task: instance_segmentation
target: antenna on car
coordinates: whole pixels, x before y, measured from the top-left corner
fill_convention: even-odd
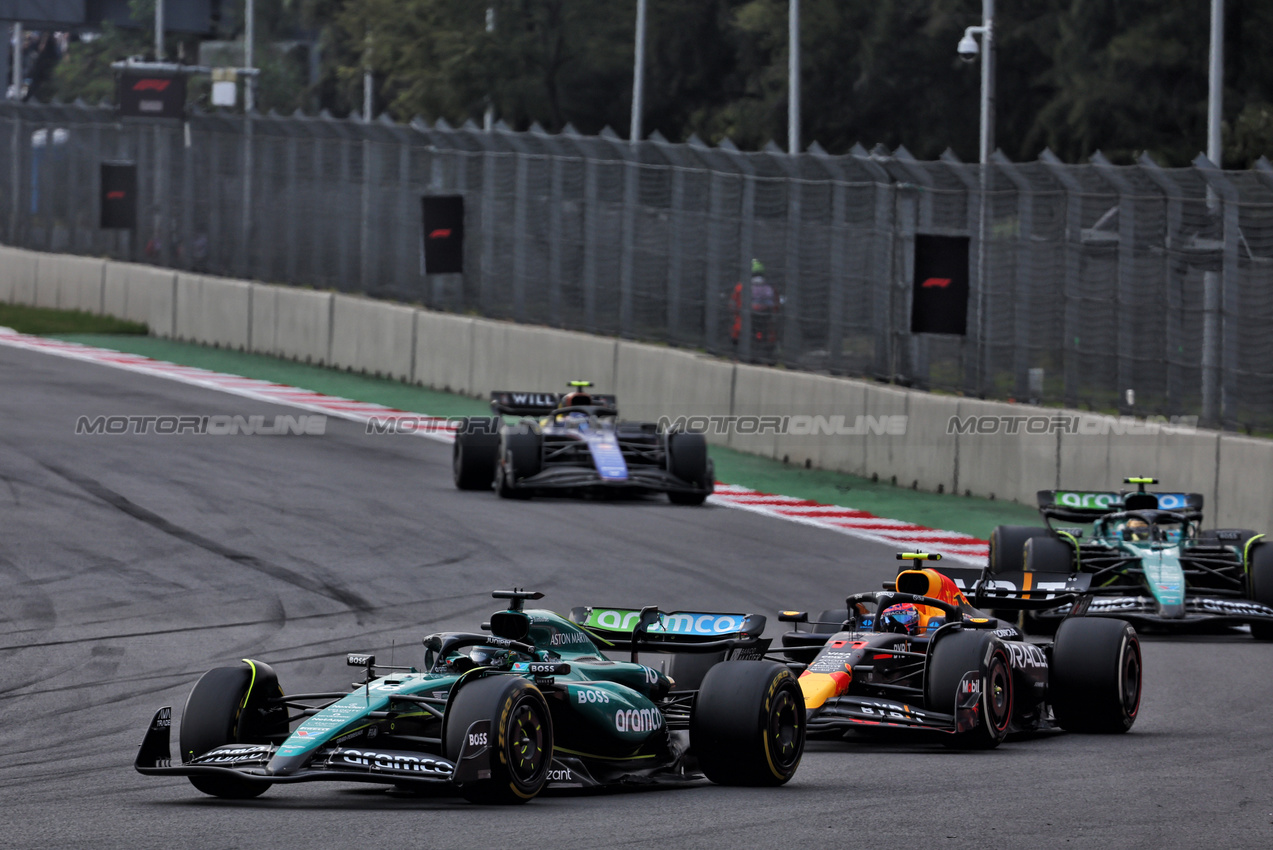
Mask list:
[[[569,386],[576,389],[583,388],[587,388],[593,386],[592,381],[580,380],[572,380],[568,382]]]
[[[896,555],[896,560],[926,560],[937,561],[942,560],[942,555],[938,553],[908,552],[903,552]]]

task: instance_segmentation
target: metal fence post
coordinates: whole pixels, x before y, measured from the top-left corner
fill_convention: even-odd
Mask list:
[[[1129,414],[1133,411],[1126,401],[1126,391],[1133,388],[1134,379],[1133,364],[1135,340],[1132,306],[1133,281],[1135,276],[1135,246],[1136,206],[1135,193],[1131,184],[1104,155],[1097,151],[1091,159],[1101,176],[1115,189],[1119,199],[1118,224],[1118,283],[1116,293],[1115,310],[1117,318],[1117,356],[1118,406],[1121,413]]]
[[[549,231],[548,259],[550,280],[548,281],[549,301],[549,319],[553,326],[560,327],[564,324],[562,297],[564,241],[563,211],[564,203],[564,175],[565,165],[563,157],[555,153],[551,158],[550,187]]]
[[[254,117],[250,110],[244,113],[243,136],[243,158],[244,165],[241,175],[242,193],[240,246],[238,270],[241,277],[248,278],[252,276],[251,253],[253,221],[253,183],[254,153],[253,149]]]
[[[1164,347],[1163,354],[1166,367],[1166,414],[1183,414],[1183,383],[1181,353],[1184,317],[1183,276],[1177,272],[1176,253],[1182,249],[1183,189],[1146,152],[1137,160],[1143,173],[1154,183],[1167,199],[1167,217],[1162,268],[1162,278],[1166,292],[1166,305]]]
[[[585,162],[585,177],[583,218],[584,224],[583,268],[584,322],[586,331],[595,333],[597,329],[597,271],[598,253],[600,249],[598,233],[599,206],[598,199],[598,161],[590,156]]]
[[[1032,267],[1032,245],[1034,201],[1033,187],[1021,172],[999,149],[991,155],[991,162],[1002,170],[1017,191],[1017,213],[1018,221],[1013,304],[1014,310],[1014,389],[1017,399],[1029,398],[1029,370],[1031,362],[1031,303],[1034,290]]]
[[[1223,253],[1221,277],[1218,287],[1209,286],[1206,295],[1206,321],[1204,335],[1204,416],[1218,422],[1225,430],[1237,427],[1238,342],[1237,333],[1237,318],[1240,307],[1238,287],[1239,281],[1239,200],[1236,188],[1210,160],[1200,153],[1192,162],[1208,185],[1220,200],[1223,227]],[[1213,388],[1210,394],[1206,392],[1208,382]],[[1218,404],[1214,387],[1219,389]]]
[[[1064,366],[1063,400],[1066,407],[1077,407],[1080,387],[1078,348],[1080,344],[1081,306],[1077,293],[1077,282],[1081,274],[1082,251],[1082,188],[1063,162],[1046,148],[1039,156],[1039,161],[1046,165],[1052,175],[1066,191],[1066,223],[1064,301],[1064,341],[1062,353]]]
[[[738,222],[739,232],[739,249],[738,266],[740,271],[741,295],[738,307],[741,321],[737,353],[739,361],[745,363],[751,362],[753,327],[751,268],[755,222],[756,175],[753,166],[729,139],[725,139],[717,148],[729,158],[741,176],[743,190]]]

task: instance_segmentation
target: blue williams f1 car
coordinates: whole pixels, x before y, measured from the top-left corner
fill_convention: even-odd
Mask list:
[[[768,646],[764,616],[615,609],[575,609],[573,621],[546,610],[526,610],[523,604],[544,594],[514,590],[494,592],[510,606],[492,615],[485,633],[444,632],[426,636],[420,668],[377,665],[374,654],[350,654],[347,663],[366,672],[348,691],[284,694],[274,669],[258,660],[210,670],[194,685],[181,716],[178,758],[170,751],[171,707],[155,713],[134,762],[141,774],[186,777],[200,791],[213,796],[244,799],[258,796],[273,785],[314,781],[379,783],[417,792],[457,793],[477,803],[523,803],[546,789],[613,789],[636,786],[683,785],[705,778],[723,785],[777,786],[789,780],[800,763],[804,744],[804,704],[794,675],[784,664],[760,660]],[[683,628],[684,623],[712,623],[712,630]],[[603,649],[629,657],[609,659]]]
[[[703,434],[679,431],[661,431],[656,423],[619,421],[615,396],[584,392],[589,382],[574,381],[568,394],[499,391],[492,394],[493,417],[470,417],[459,422],[453,452],[454,482],[459,489],[488,490],[493,486],[503,498],[530,498],[534,493],[627,491],[638,493],[666,493],[673,504],[700,505],[714,490],[714,471]],[[506,424],[504,416],[518,418]]]

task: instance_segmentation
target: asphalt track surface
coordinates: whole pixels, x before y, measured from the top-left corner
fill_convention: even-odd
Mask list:
[[[352,680],[343,653],[366,650],[410,662],[427,631],[475,628],[496,606],[489,590],[516,584],[547,592],[543,605],[561,610],[589,603],[768,613],[783,607],[830,608],[846,591],[875,588],[894,566],[891,551],[834,533],[721,507],[677,508],[663,502],[505,501],[451,487],[448,446],[413,437],[366,436],[359,425],[330,419],[324,437],[74,436],[76,417],[117,414],[267,414],[292,412],[160,379],[0,347],[0,847],[88,848],[417,846],[431,848],[504,848],[530,844],[603,847],[1193,847],[1273,846],[1273,648],[1241,635],[1145,640],[1145,692],[1141,717],[1131,734],[1116,737],[1049,735],[974,754],[897,742],[812,742],[796,779],[782,789],[692,788],[609,795],[541,798],[516,809],[481,809],[457,799],[394,798],[376,787],[320,783],[274,788],[257,801],[229,803],[202,796],[183,780],[139,776],[130,767],[147,722],[160,705],[179,707],[202,671],[249,655],[272,663],[289,691],[340,688]]]

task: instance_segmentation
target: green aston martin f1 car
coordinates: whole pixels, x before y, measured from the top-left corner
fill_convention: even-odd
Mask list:
[[[1127,478],[1123,483],[1139,485],[1136,491],[1101,492],[1044,490],[1037,494],[1044,527],[999,526],[992,532],[988,570],[992,575],[1016,573],[1082,573],[1090,575],[1093,598],[1085,615],[1117,617],[1137,625],[1175,630],[1220,625],[1249,625],[1254,638],[1273,640],[1273,544],[1254,531],[1243,529],[1202,529],[1203,495],[1195,493],[1147,492],[1146,485],[1159,483],[1153,478]],[[1024,624],[1030,631],[1052,632],[1068,611],[1067,605],[1026,614]]]
[[[455,791],[474,802],[519,804],[545,790],[688,783],[704,778],[726,785],[781,785],[791,778],[800,762],[804,744],[804,703],[794,676],[785,665],[765,660],[764,616],[587,608],[575,609],[570,620],[546,610],[524,610],[524,602],[543,595],[516,590],[494,592],[510,606],[492,615],[486,633],[445,632],[426,636],[421,666],[387,668],[369,654],[349,654],[347,663],[366,671],[348,692],[284,694],[274,669],[258,660],[210,670],[193,687],[181,718],[178,758],[170,752],[171,707],[155,713],[134,764],[142,774],[186,776],[199,791],[219,797],[251,799],[275,784],[328,780],[381,783],[423,791]],[[605,656],[625,651],[626,661]]]

